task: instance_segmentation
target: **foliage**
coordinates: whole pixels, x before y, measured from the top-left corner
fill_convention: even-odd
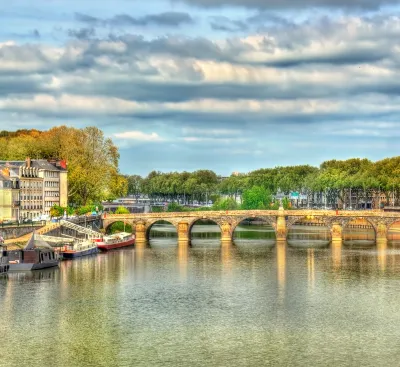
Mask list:
[[[151,208],[151,212],[156,213],[163,212],[165,211],[164,208],[165,207],[159,206],[152,206]]]
[[[282,199],[282,205],[285,210],[287,210],[291,209],[291,201],[287,198],[286,197]]]
[[[242,209],[248,210],[257,209],[270,209],[272,201],[272,196],[268,190],[264,187],[260,186],[255,186],[243,192],[243,198]]]
[[[130,211],[126,208],[121,206],[117,208],[115,212],[115,214],[130,214]]]
[[[357,202],[372,197],[376,208],[380,192],[386,193],[387,203],[393,196],[398,206],[400,193],[400,157],[392,157],[374,163],[366,159],[350,159],[342,161],[334,160],[323,162],[319,168],[305,165],[261,169],[244,174],[233,174],[227,178],[218,177],[210,171],[204,170],[192,172],[176,172],[164,173],[153,171],[145,179],[135,175],[128,177],[128,190],[131,194],[134,192],[148,195],[152,199],[165,201],[170,200],[190,204],[196,201],[201,203],[210,200],[215,203],[221,194],[223,194],[235,199],[239,197],[246,191],[256,186],[264,188],[267,192],[274,194],[280,191],[286,195],[293,191],[299,192],[307,197],[307,202],[310,206],[314,206],[314,200],[319,200],[320,204],[322,194],[327,197],[327,205],[332,207],[339,202],[349,202],[350,192]],[[279,202],[268,202],[251,203],[252,207],[265,207],[277,209]],[[296,201],[291,202],[295,205]]]
[[[119,154],[117,148],[110,139],[105,137],[102,131],[96,127],[88,127],[80,129],[64,126],[59,126],[46,131],[30,130],[19,130],[15,132],[1,131],[0,136],[0,160],[23,160],[27,157],[42,159],[56,158],[66,160],[68,165],[68,190],[69,202],[78,205],[86,205],[113,196],[125,196],[128,189],[128,181],[119,174],[118,166]]]
[[[75,213],[78,215],[83,215],[91,213],[96,211],[96,206],[99,211],[103,210],[103,206],[100,204],[92,204],[90,205],[82,206],[75,209]]]
[[[74,214],[74,209],[71,207],[62,207],[58,205],[54,205],[50,210],[50,216],[53,217],[59,217],[64,216],[65,211],[68,214],[66,215],[70,215]]]
[[[143,179],[141,176],[137,175],[128,175],[130,176],[125,176],[128,185],[127,190],[128,195],[138,196],[139,195],[143,192],[142,188],[143,184]]]
[[[235,210],[239,209],[239,206],[234,198],[221,198],[214,202],[212,209],[215,210]]]
[[[167,212],[180,212],[187,211],[186,208],[174,202],[170,203],[169,203],[167,207]]]
[[[118,233],[121,232],[125,232],[132,233],[133,230],[131,225],[126,223],[125,226],[123,222],[115,222],[108,228],[107,232],[110,234]]]

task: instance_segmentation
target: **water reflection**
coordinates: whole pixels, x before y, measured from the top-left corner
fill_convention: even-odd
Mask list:
[[[182,281],[185,281],[187,277],[188,263],[188,246],[185,244],[179,244],[178,249],[178,261],[180,276]]]
[[[344,245],[354,247],[354,248],[361,247],[370,247],[375,245],[375,241],[376,237],[374,228],[368,221],[362,218],[358,218],[351,221],[343,228],[343,241]]]
[[[331,248],[332,266],[334,271],[337,271],[341,269],[342,255],[342,242],[333,241],[331,244]]]
[[[307,262],[308,276],[308,280],[309,288],[313,289],[315,284],[315,264],[314,251],[316,251],[312,248],[308,248],[310,249],[307,249]]]
[[[400,302],[400,295],[396,290],[400,265],[400,248],[389,246],[356,249],[332,244],[330,248],[293,248],[279,241],[273,249],[257,245],[237,246],[225,243],[214,248],[207,246],[149,247],[141,246],[113,251],[75,261],[63,262],[60,268],[28,273],[16,273],[0,279],[0,326],[7,337],[2,340],[2,357],[0,365],[33,366],[45,365],[50,359],[52,365],[141,366],[157,365],[168,366],[225,366],[245,361],[246,365],[262,365],[271,360],[274,365],[302,365],[325,366],[327,360],[334,360],[336,365],[348,365],[349,354],[353,365],[397,365],[394,354],[400,334],[398,327],[400,315],[392,308]],[[15,345],[24,345],[16,352]]]
[[[387,244],[383,243],[377,245],[377,257],[379,266],[382,272],[383,272],[386,270],[387,262]]]
[[[271,226],[260,221],[245,221],[238,225],[233,234],[233,244],[238,247],[263,247],[270,248],[274,247],[276,242],[274,230]],[[291,227],[288,234],[287,241],[291,247],[300,248],[327,248],[331,242],[331,234],[329,228],[322,226],[313,226],[298,224]],[[189,244],[194,247],[220,248],[221,244],[221,238],[220,227],[215,223],[205,220],[200,220],[191,227]],[[343,234],[343,244],[355,249],[359,248],[375,246],[375,233],[372,227],[368,224],[356,222],[344,228]],[[158,222],[151,227],[149,234],[149,246],[155,248],[177,247],[178,241],[176,228],[171,224],[167,222]],[[389,243],[392,245],[400,244],[400,236],[395,235],[400,227],[396,227],[389,230]],[[339,249],[338,244],[334,248]]]
[[[301,225],[293,225],[290,229],[287,237],[287,241],[290,246],[302,248],[315,247],[327,247],[331,240],[331,235],[330,231],[327,227],[323,226],[313,226]]]
[[[278,241],[276,244],[276,253],[277,273],[277,277],[279,288],[279,295],[282,297],[284,293],[285,288],[286,276],[286,253],[287,249],[286,244],[284,241]]]

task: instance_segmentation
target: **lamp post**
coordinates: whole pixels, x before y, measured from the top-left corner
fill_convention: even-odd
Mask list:
[[[380,209],[381,205],[381,197],[380,188],[380,184],[379,187],[379,192],[378,205],[378,209]]]
[[[351,188],[350,186],[350,191],[349,204],[350,208],[348,209],[352,210],[352,195]]]
[[[392,196],[393,208],[395,206],[394,197],[394,182],[393,184]]]

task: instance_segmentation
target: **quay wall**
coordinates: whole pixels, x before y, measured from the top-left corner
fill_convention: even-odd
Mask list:
[[[36,226],[16,226],[4,227],[0,228],[0,234],[5,240],[18,238],[30,233],[43,227],[43,225],[40,225]]]

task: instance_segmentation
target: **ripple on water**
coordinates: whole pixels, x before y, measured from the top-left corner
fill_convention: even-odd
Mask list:
[[[211,366],[397,366],[400,335],[399,287],[400,249],[395,247],[354,248],[345,246],[322,248],[297,248],[283,244],[268,245],[262,240],[235,240],[233,245],[221,246],[219,239],[193,239],[193,247],[178,246],[172,239],[166,247],[164,239],[158,239],[149,247],[123,249],[62,263],[60,268],[23,274],[14,273],[0,279],[0,324],[3,334],[0,366]]]

